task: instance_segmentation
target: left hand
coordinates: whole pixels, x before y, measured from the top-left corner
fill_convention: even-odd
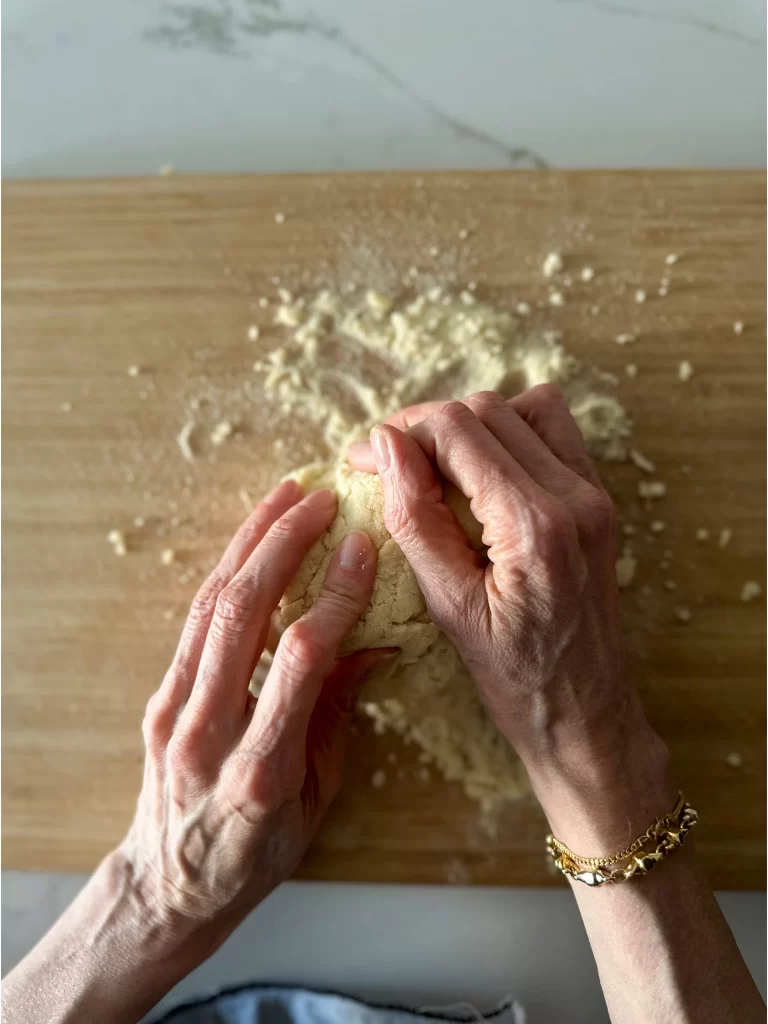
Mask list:
[[[135,820],[121,848],[132,887],[140,891],[142,902],[166,916],[176,930],[194,930],[202,925],[216,946],[257,903],[293,872],[341,783],[345,741],[358,690],[368,674],[389,652],[367,651],[336,661],[337,647],[371,600],[377,553],[368,536],[360,531],[347,536],[333,556],[321,595],[310,611],[284,632],[257,703],[248,692],[249,681],[266,642],[273,611],[308,550],[334,520],[336,497],[326,490],[302,498],[299,486],[286,480],[251,514],[194,600],[173,664],[148,706],[143,728],[147,750],[144,780]]]
[[[310,610],[283,633],[258,701],[249,695],[249,682],[268,637],[272,613],[307,552],[334,520],[336,496],[324,490],[303,498],[297,484],[286,480],[253,511],[194,600],[174,660],[159,690],[150,700],[143,725],[147,751],[136,817],[124,842],[104,860],[77,898],[36,948],[3,981],[3,1024],[87,1024],[105,1021],[134,1024],[174,985],[215,950],[255,905],[294,871],[341,783],[345,743],[358,692],[367,676],[392,650],[362,651],[337,661],[338,645],[368,605],[376,571],[376,550],[365,533],[350,533],[333,555],[320,596]]]

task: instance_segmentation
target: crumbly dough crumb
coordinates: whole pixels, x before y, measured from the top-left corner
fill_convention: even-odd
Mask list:
[[[124,557],[127,553],[127,546],[125,536],[123,532],[117,529],[113,529],[108,533],[107,538],[108,542],[112,545],[114,554],[120,557]]]
[[[641,480],[638,483],[638,493],[640,497],[648,501],[651,501],[663,498],[666,494],[667,488],[664,482],[655,480],[651,481]]]
[[[551,251],[545,258],[542,264],[542,273],[547,278],[551,278],[562,271],[564,265],[562,257],[560,253],[556,251]]]
[[[741,591],[740,598],[742,602],[749,602],[760,596],[762,591],[759,583],[750,580],[744,583]]]

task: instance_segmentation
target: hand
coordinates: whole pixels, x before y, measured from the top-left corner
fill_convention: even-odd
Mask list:
[[[144,780],[136,818],[120,850],[129,884],[142,903],[170,922],[176,935],[202,929],[207,944],[216,946],[257,903],[293,872],[341,783],[345,741],[358,690],[368,672],[390,654],[386,651],[367,651],[336,661],[337,647],[370,601],[377,554],[366,533],[349,534],[332,559],[321,595],[310,611],[284,631],[257,703],[248,693],[249,681],[267,640],[272,612],[308,550],[333,521],[336,505],[332,492],[322,490],[303,499],[293,480],[281,484],[250,516],[195,599],[170,671],[148,706],[143,727],[147,750]]]
[[[675,802],[665,780],[666,748],[647,724],[635,692],[626,677],[615,564],[614,508],[586,453],[581,435],[558,389],[545,384],[508,401],[493,393],[479,393],[460,402],[432,403],[402,411],[392,424],[373,429],[370,444],[352,446],[348,457],[355,468],[379,472],[384,490],[386,525],[413,567],[433,619],[458,647],[496,723],[521,755],[553,827],[574,836],[579,818],[588,829],[592,814],[603,839],[608,839],[595,804],[610,812],[606,799],[625,800],[621,826],[626,829],[627,799],[649,820]],[[473,552],[451,511],[443,502],[439,473],[469,497],[472,511],[483,527],[487,560]]]

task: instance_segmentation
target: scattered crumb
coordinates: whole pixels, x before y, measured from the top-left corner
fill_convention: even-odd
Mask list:
[[[465,305],[471,306],[476,305],[476,300],[473,294],[469,290],[465,290],[460,293],[459,297],[461,302]]]
[[[678,254],[674,253],[670,253],[665,257],[665,261],[666,265],[671,266],[675,264],[680,258]]]
[[[723,528],[720,532],[718,540],[718,547],[722,549],[726,548],[732,539],[733,531],[729,528]]]
[[[162,164],[158,169],[158,175],[163,177],[172,176],[175,172],[175,168],[173,164],[168,163],[166,164]]]
[[[617,582],[619,588],[623,589],[629,586],[634,578],[637,565],[637,561],[632,554],[632,549],[630,545],[626,545],[621,555],[617,560],[615,565]]]
[[[437,246],[431,246],[428,251],[429,256],[433,257],[437,257],[439,254],[439,250]]]
[[[668,571],[670,567],[670,563],[666,558],[659,563],[659,568],[663,571]]]
[[[458,238],[461,240],[466,240],[468,236],[469,233],[467,229],[460,229],[458,233]]]
[[[638,289],[635,293],[635,301],[637,304],[641,304],[645,302],[647,297],[646,291],[642,289]]]
[[[655,472],[655,465],[637,450],[630,450],[629,455],[633,464],[643,471],[651,474]]]
[[[258,325],[254,324],[248,327],[247,333],[247,337],[249,341],[255,341],[259,339],[260,331]]]
[[[211,442],[216,446],[223,444],[228,438],[232,436],[233,430],[233,426],[231,422],[227,420],[221,420],[214,428],[210,436]]]
[[[677,606],[675,609],[675,615],[678,621],[682,623],[689,623],[692,617],[690,609],[686,606]]]
[[[690,379],[694,372],[692,364],[688,360],[680,362],[678,369],[678,376],[681,381],[686,382]]]
[[[686,464],[681,467],[681,473],[685,474],[686,475],[690,474],[692,471],[692,467]]]
[[[677,586],[676,582],[670,579],[664,582],[664,586],[668,591],[672,591],[676,590]]]
[[[696,532],[696,541],[702,542],[708,540],[709,536],[709,530],[705,528],[699,528]]]
[[[133,521],[133,525],[137,528],[141,528],[145,526],[145,521],[144,517],[140,516],[136,516]]]
[[[285,214],[281,212],[277,212],[274,217],[275,223],[279,225],[283,224],[285,221]]]
[[[638,367],[635,363],[631,363],[624,366],[625,374],[629,377],[634,379],[637,375],[638,371]]]
[[[560,252],[553,251],[548,254],[542,264],[542,272],[545,277],[550,278],[563,270],[563,261]]]
[[[428,768],[424,767],[417,770],[416,775],[417,779],[421,782],[426,783],[430,781],[430,773]]]
[[[245,487],[241,487],[238,492],[238,496],[248,512],[250,513],[254,506],[251,498],[246,488]]]
[[[744,323],[741,321],[736,321],[733,325],[733,330],[736,335],[742,335],[744,328]]]
[[[623,345],[632,344],[635,340],[635,336],[632,334],[626,333],[622,333],[617,335],[615,339],[616,343],[623,346]]]
[[[595,272],[593,268],[589,266],[585,266],[581,271],[580,274],[582,281],[587,282],[592,281],[595,275]]]
[[[652,533],[657,535],[662,533],[666,530],[666,525],[663,521],[655,520],[651,522],[649,529]]]
[[[563,307],[565,304],[565,299],[562,293],[558,291],[553,291],[555,292],[550,293],[548,300],[550,305],[554,307]]]
[[[269,304],[269,299],[265,296],[261,296],[257,301],[258,306],[263,309],[268,308]]]
[[[761,585],[755,581],[746,581],[743,586],[741,591],[740,598],[742,602],[749,602],[761,595]]]
[[[590,315],[594,316],[598,315],[600,312],[600,308],[602,308],[598,305],[593,305],[590,310]]]
[[[371,783],[374,788],[381,789],[386,783],[386,772],[380,769],[375,772],[371,778]]]
[[[743,763],[743,759],[741,754],[735,751],[728,753],[725,759],[727,765],[732,768],[737,769],[741,767]]]
[[[65,413],[71,412],[73,407],[71,402],[62,402],[60,408],[60,410]]]
[[[645,597],[651,597],[653,592],[651,587],[647,584],[640,587],[640,594]]]
[[[622,531],[625,536],[631,536],[635,534],[636,530],[635,526],[632,524],[624,524],[622,527]]]
[[[526,302],[522,301],[517,303],[516,308],[516,312],[521,316],[526,316],[530,314],[531,310],[531,306]]]
[[[666,493],[666,484],[661,481],[650,481],[642,480],[638,482],[638,493],[640,497],[649,501],[662,498]]]
[[[176,439],[184,459],[190,463],[195,461],[195,453],[192,444],[192,438],[196,425],[194,419],[189,419],[182,427],[177,435]]]
[[[174,611],[171,609],[166,609],[163,613],[163,617],[165,621],[171,621],[174,616]]]
[[[167,548],[162,551],[160,560],[162,565],[168,566],[174,562],[175,558],[175,550],[171,548]]]
[[[124,533],[117,529],[112,529],[107,535],[108,542],[112,545],[115,555],[122,557],[127,554],[127,547]]]

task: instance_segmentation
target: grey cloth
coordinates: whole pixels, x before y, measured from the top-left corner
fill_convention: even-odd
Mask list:
[[[525,1014],[519,1004],[504,1001],[496,1011],[484,1016],[467,1004],[411,1010],[400,1008],[368,1005],[341,995],[286,987],[253,985],[219,993],[206,999],[185,1004],[156,1019],[155,1024],[263,1024],[417,1024],[423,1022],[462,1022],[469,1024],[488,1021],[494,1024],[525,1024]]]

